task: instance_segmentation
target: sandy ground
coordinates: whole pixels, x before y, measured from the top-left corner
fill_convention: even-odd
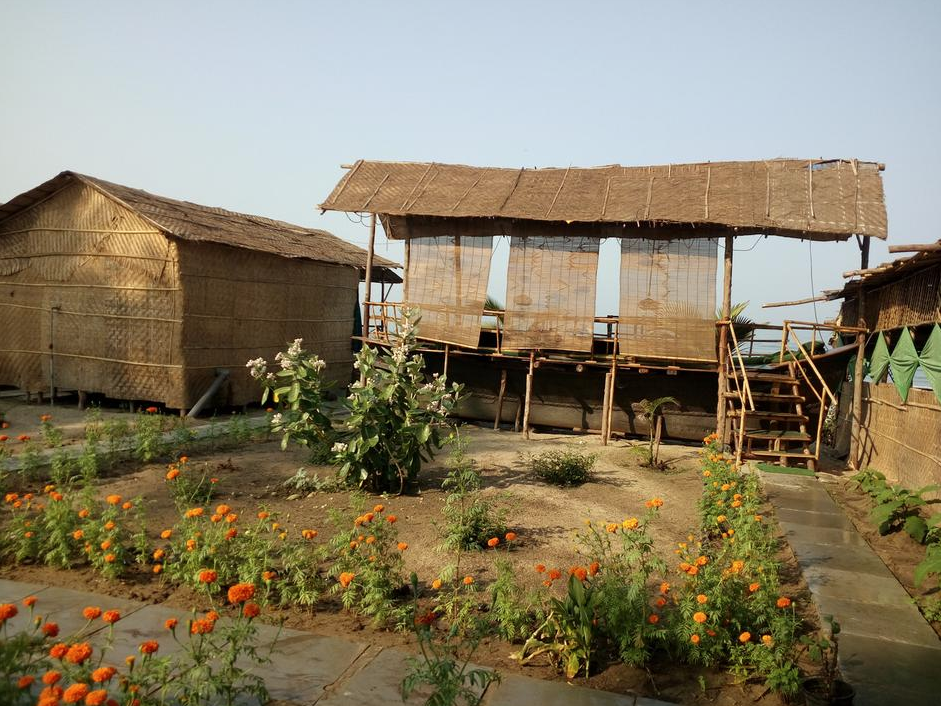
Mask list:
[[[643,513],[646,499],[663,497],[662,517],[653,527],[659,549],[671,566],[675,558],[671,550],[697,528],[696,503],[701,490],[696,447],[677,445],[661,446],[661,456],[670,463],[664,472],[642,467],[626,440],[603,446],[597,436],[534,433],[529,441],[516,433],[464,426],[461,433],[469,439],[468,455],[478,463],[484,479],[484,494],[508,509],[508,525],[520,536],[510,556],[518,567],[521,581],[534,587],[542,577],[532,569],[537,562],[565,569],[579,560],[572,534],[585,521],[619,520]],[[315,528],[325,540],[332,531],[326,516],[330,508],[344,509],[350,505],[350,493],[320,493],[292,500],[282,484],[302,466],[327,478],[333,469],[308,465],[305,450],[292,447],[283,453],[275,440],[243,448],[192,457],[191,463],[205,463],[219,479],[216,502],[226,502],[237,512],[254,511],[260,504],[282,515],[282,524],[291,529]],[[588,686],[623,692],[633,691],[682,703],[737,704],[761,696],[762,687],[733,685],[731,676],[722,672],[675,666],[668,662],[651,665],[652,674],[618,664],[608,666],[586,681]],[[418,493],[384,499],[388,511],[397,514],[400,538],[410,544],[406,555],[407,571],[415,571],[423,581],[430,582],[450,560],[439,548],[444,494],[439,487],[445,471],[446,453],[424,468]],[[0,576],[95,591],[188,609],[202,600],[186,588],[173,588],[142,569],[119,582],[109,582],[86,570],[58,571],[42,567],[0,565]],[[165,464],[117,468],[99,482],[102,495],[142,496],[153,538],[178,517],[164,484]],[[597,455],[594,480],[577,488],[557,488],[530,477],[525,454],[569,446]],[[291,627],[327,634],[348,635],[370,628],[329,601],[315,612],[292,609],[275,611]],[[522,671],[508,656],[513,646],[493,640],[482,646],[474,660],[507,671]],[[462,559],[462,573],[472,573],[482,585],[492,578],[492,556],[471,552]],[[784,579],[789,593],[799,598],[802,590],[796,565],[785,549],[781,556],[788,563]],[[377,644],[409,646],[410,636],[371,630],[368,640]],[[527,666],[522,673],[549,679],[559,678],[548,666]],[[767,694],[760,698],[762,704],[782,704],[776,696]],[[706,692],[701,691],[699,676],[705,680]]]

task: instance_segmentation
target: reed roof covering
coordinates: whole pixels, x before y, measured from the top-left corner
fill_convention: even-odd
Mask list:
[[[71,171],[65,171],[50,180],[14,198],[0,207],[0,221],[40,202],[76,180],[88,185],[136,212],[164,233],[184,240],[209,242],[291,258],[299,258],[365,269],[367,255],[366,251],[323,230],[308,228],[259,216],[244,214],[169,198]],[[389,269],[400,268],[398,264],[374,254],[373,266],[383,270],[384,281],[402,281]]]
[[[865,289],[870,289],[880,287],[927,268],[941,264],[941,238],[934,244],[925,246],[925,250],[910,256],[903,257],[863,270],[852,271],[844,274],[845,277],[853,277],[841,289],[827,290],[823,292],[829,300],[835,300],[856,297],[859,291],[860,285]]]
[[[695,225],[819,240],[844,240],[854,234],[886,238],[887,224],[880,165],[856,160],[813,160],[775,159],[762,161],[720,162],[638,167],[608,166],[584,168],[503,169],[432,163],[356,161],[320,207],[325,210],[377,213],[388,216],[456,218],[488,218],[647,227],[659,224]]]

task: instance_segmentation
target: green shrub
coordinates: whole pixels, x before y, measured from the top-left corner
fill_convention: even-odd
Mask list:
[[[535,476],[548,483],[561,486],[571,486],[580,485],[592,479],[592,471],[597,457],[593,454],[587,454],[576,451],[560,450],[554,450],[530,457],[530,463],[531,471]]]
[[[481,477],[475,462],[465,456],[466,442],[459,439],[454,442],[448,463],[449,473],[442,483],[442,488],[447,494],[442,512],[445,520],[443,544],[447,551],[482,549],[489,539],[495,537],[502,538],[506,533],[505,512],[496,510],[492,502],[479,496]]]

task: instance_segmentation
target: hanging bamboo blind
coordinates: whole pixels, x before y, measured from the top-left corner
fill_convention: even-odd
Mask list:
[[[479,342],[482,315],[486,298],[492,248],[492,237],[436,236],[411,240],[405,299],[409,306],[419,309],[422,317],[418,329],[420,336],[425,339],[476,348]]]
[[[621,258],[619,324],[620,352],[630,356],[715,360],[715,290],[717,243],[716,239],[648,240],[623,238],[621,242]]]
[[[543,237],[511,237],[507,287],[504,347],[508,349],[551,349],[590,352],[592,347],[599,240],[586,237],[547,236]]]

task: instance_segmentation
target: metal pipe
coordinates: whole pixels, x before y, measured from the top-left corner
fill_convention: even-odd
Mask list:
[[[217,392],[225,380],[229,377],[230,371],[227,369],[216,369],[216,377],[210,386],[188,413],[186,417],[196,417],[204,406],[208,403]]]

